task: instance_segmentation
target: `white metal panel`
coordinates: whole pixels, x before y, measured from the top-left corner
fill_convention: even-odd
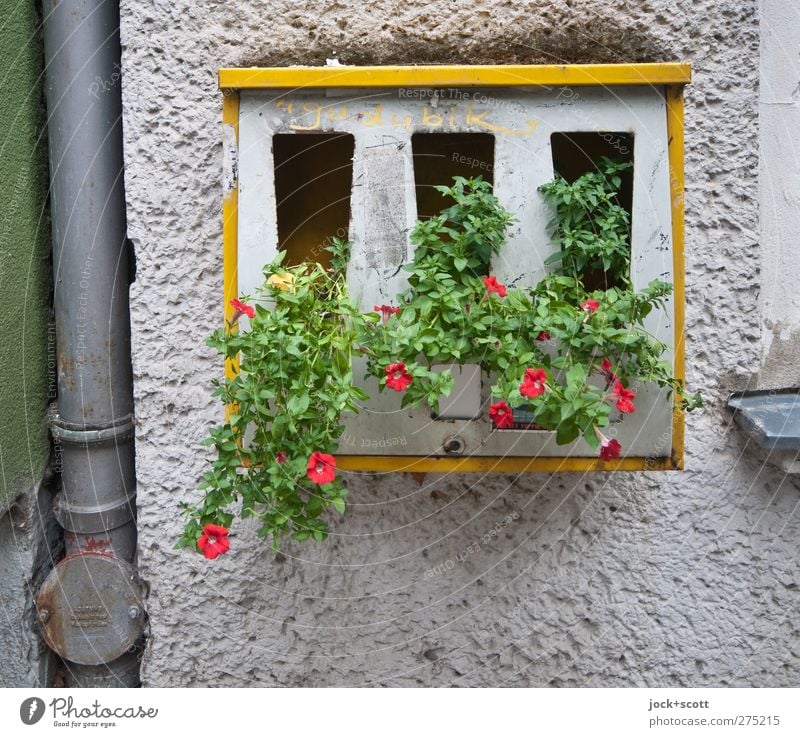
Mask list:
[[[662,89],[650,87],[621,88],[462,90],[338,90],[330,96],[322,89],[286,93],[266,90],[241,91],[240,111],[239,272],[240,294],[250,293],[262,281],[261,268],[275,255],[278,243],[271,138],[276,133],[312,131],[352,133],[355,143],[350,233],[353,249],[348,275],[351,293],[365,311],[377,304],[391,304],[407,284],[401,266],[413,256],[408,236],[416,218],[411,136],[417,132],[489,132],[495,136],[495,194],[517,219],[505,248],[492,267],[501,282],[520,287],[535,285],[545,272],[544,261],[555,249],[546,230],[551,213],[537,188],[554,177],[550,137],[554,132],[626,132],[635,137],[632,236],[632,279],[637,289],[656,278],[672,283],[672,239],[665,101]],[[457,434],[466,443],[466,454],[494,456],[596,455],[582,440],[567,446],[556,446],[553,432],[493,430],[487,416],[489,379],[484,375],[480,399],[461,393],[450,415],[469,416],[459,404],[480,405],[480,420],[433,419],[428,409],[400,409],[400,396],[389,389],[379,396],[374,379],[363,382],[373,398],[359,415],[348,419],[342,452],[382,454],[439,455],[445,439]],[[636,413],[609,428],[609,434],[619,439],[628,455],[661,456],[670,454],[672,407],[664,392],[652,386],[638,386]],[[666,359],[672,359],[673,321],[660,313],[652,313],[646,328],[670,348]],[[356,366],[356,377],[364,373]]]

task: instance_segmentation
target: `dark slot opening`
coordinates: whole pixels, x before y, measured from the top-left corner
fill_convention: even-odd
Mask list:
[[[634,145],[634,134],[621,132],[560,132],[551,134],[551,143],[554,171],[569,182],[573,182],[581,175],[591,171],[597,171],[600,160],[603,156],[616,161],[633,163]],[[588,290],[608,288],[621,285],[619,276],[598,270],[585,275],[584,282]],[[622,183],[618,194],[618,204],[632,217],[633,167],[621,174]]]
[[[437,215],[442,209],[450,204],[434,187],[438,185],[452,185],[453,176],[461,176],[467,178],[476,178],[480,175],[488,182],[493,183],[494,157],[494,135],[479,133],[417,133],[412,136],[412,149],[417,210],[418,217],[422,219]]]
[[[309,134],[277,134],[273,136],[273,147],[279,248],[288,252],[284,263],[294,265],[309,260],[329,265],[331,255],[325,250],[335,236],[346,241],[349,231],[354,145],[354,137],[349,134],[335,133]]]

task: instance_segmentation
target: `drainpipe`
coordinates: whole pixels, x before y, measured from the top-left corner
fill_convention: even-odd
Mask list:
[[[69,686],[125,687],[138,685],[138,660],[144,624],[141,586],[134,567],[136,546],[132,379],[128,303],[129,276],[123,177],[118,0],[43,0],[47,106],[51,187],[50,192],[58,377],[58,405],[51,426],[54,443],[61,458],[61,491],[55,502],[56,517],[64,529],[66,557],[54,568],[36,598],[37,613],[45,641],[64,661]]]

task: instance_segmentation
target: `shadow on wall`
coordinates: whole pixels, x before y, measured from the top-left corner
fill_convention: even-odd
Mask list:
[[[341,64],[358,65],[428,64],[518,64],[658,62],[678,60],[674,50],[666,49],[648,33],[631,25],[622,25],[615,20],[596,16],[570,20],[559,25],[541,17],[533,18],[535,29],[513,27],[504,29],[502,35],[470,35],[465,37],[454,33],[445,38],[425,38],[401,28],[393,33],[383,26],[382,33],[344,40],[343,34],[335,39],[324,32],[311,39],[307,48],[300,48],[287,52],[266,51],[231,61],[231,65],[264,67],[298,65],[324,65],[327,58],[336,58]]]

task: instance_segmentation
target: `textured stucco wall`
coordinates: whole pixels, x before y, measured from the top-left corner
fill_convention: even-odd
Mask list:
[[[45,419],[49,377],[56,374],[48,327],[50,311],[49,222],[44,202],[47,190],[46,153],[42,136],[41,40],[36,30],[37,14],[34,2],[5,3],[0,32],[0,192],[3,204],[0,214],[0,664],[0,688],[48,685],[50,661],[34,631],[31,593],[50,563],[44,541],[53,531],[46,510],[49,493],[39,488],[50,450]]]
[[[132,290],[141,573],[149,583],[150,638],[142,675],[145,685],[670,685],[800,686],[797,616],[798,482],[763,463],[731,423],[723,402],[730,391],[752,385],[761,354],[758,218],[758,20],[755,0],[580,0],[453,2],[378,0],[367,13],[359,2],[208,2],[122,0],[123,82],[129,234],[135,243],[138,269]],[[217,67],[319,61],[335,55],[345,62],[627,61],[685,59],[694,63],[695,81],[687,91],[688,380],[708,397],[708,410],[689,419],[686,473],[428,477],[421,483],[409,476],[352,475],[349,514],[323,545],[287,545],[278,556],[256,543],[250,527],[239,526],[232,552],[214,563],[170,549],[181,526],[176,503],[192,497],[205,460],[196,444],[220,414],[207,389],[220,366],[202,338],[220,322],[221,266],[220,212],[222,158]]]
[[[761,49],[762,82],[759,119],[761,240],[763,284],[760,300],[764,320],[763,363],[759,378],[759,388],[776,388],[800,385],[800,296],[797,286],[800,281],[800,260],[797,256],[798,234],[800,230],[800,153],[796,133],[800,128],[800,62],[796,53],[800,43],[800,8],[794,0],[762,0],[763,15]]]

